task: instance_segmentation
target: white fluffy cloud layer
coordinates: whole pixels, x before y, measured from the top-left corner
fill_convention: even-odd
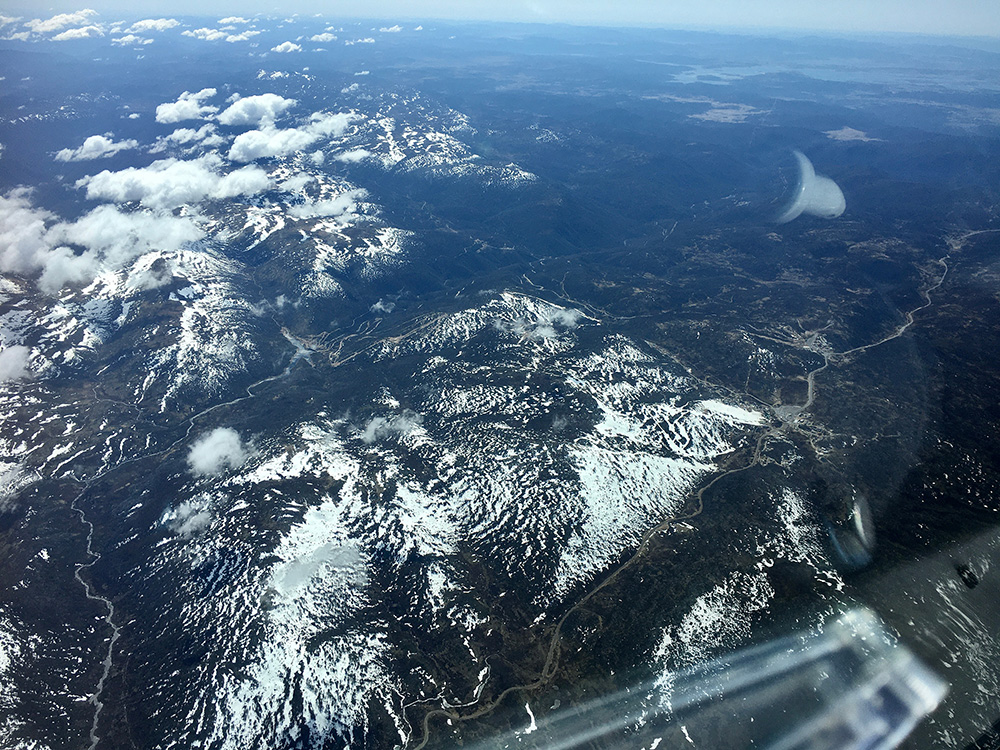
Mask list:
[[[357,163],[373,156],[372,152],[365,149],[354,149],[348,151],[339,153],[334,156],[336,160],[347,163]]]
[[[156,19],[146,19],[135,22],[125,31],[128,33],[146,33],[152,31],[164,31],[175,27],[179,25],[179,21],[171,18],[160,18]]]
[[[325,137],[335,137],[344,133],[356,116],[349,113],[325,114],[314,113],[307,124],[298,128],[280,129],[269,126],[243,133],[236,137],[229,151],[228,159],[239,162],[247,162],[266,157],[283,156],[306,148]]]
[[[201,28],[193,30],[186,30],[182,32],[182,35],[206,41],[214,41],[225,40],[226,42],[233,43],[247,40],[254,36],[261,34],[262,32],[258,30],[245,30],[236,34],[230,33],[225,29]]]
[[[29,374],[28,365],[30,350],[24,346],[16,345],[4,348],[0,353],[0,382],[8,381],[23,378]]]
[[[226,37],[227,33],[218,29],[207,28],[202,28],[182,31],[182,35],[206,41],[217,41]]]
[[[129,168],[114,172],[106,170],[78,181],[77,187],[86,188],[88,198],[117,202],[137,201],[145,206],[156,209],[170,209],[208,199],[225,199],[258,193],[271,188],[271,182],[266,172],[256,167],[245,167],[226,174],[219,172],[222,160],[213,153],[193,160],[164,159],[142,168]]]
[[[136,140],[125,140],[115,143],[111,134],[105,135],[94,135],[87,138],[81,146],[75,149],[63,149],[56,153],[55,160],[66,162],[91,160],[108,157],[124,150],[134,149],[139,145]]]
[[[100,26],[94,25],[89,25],[83,27],[68,29],[51,37],[53,41],[66,41],[104,36],[104,31]]]
[[[86,24],[90,18],[97,15],[97,11],[90,9],[85,9],[78,12],[58,14],[46,20],[36,19],[26,22],[24,25],[32,31],[39,34],[52,32],[61,30],[71,26],[78,26],[82,24]]]
[[[245,30],[237,34],[228,34],[225,38],[226,43],[232,43],[246,41],[249,39],[262,33],[264,33],[258,30]]]
[[[126,34],[124,36],[112,39],[112,44],[119,46],[136,46],[147,45],[153,43],[153,39],[140,37],[134,34]]]
[[[218,115],[218,120],[222,125],[235,126],[247,125],[258,126],[264,123],[273,123],[278,116],[297,103],[295,99],[288,99],[272,93],[260,94],[239,99]]]
[[[238,432],[230,428],[219,427],[201,436],[190,448],[187,459],[191,472],[196,475],[216,475],[229,468],[236,468],[242,465],[250,455],[250,451],[244,444]]]
[[[203,498],[198,498],[181,503],[176,509],[165,514],[165,520],[168,527],[173,531],[181,536],[188,537],[198,534],[203,531],[211,524],[212,516],[208,501]]]
[[[557,338],[561,332],[571,331],[577,328],[584,316],[578,309],[553,308],[541,312],[535,320],[521,318],[511,321],[496,320],[493,325],[499,330],[536,340]]]
[[[421,428],[423,421],[423,416],[410,410],[405,410],[400,414],[390,418],[378,416],[370,420],[360,435],[362,441],[367,444],[388,438],[409,435]]]
[[[317,141],[320,136],[307,130],[291,129],[277,129],[270,126],[263,129],[248,131],[236,137],[229,151],[229,158],[234,161],[247,162],[260,158],[284,155],[306,148]]]
[[[138,257],[154,249],[172,251],[203,237],[203,232],[188,218],[142,212],[124,213],[109,205],[100,206],[73,222],[60,221],[51,212],[32,206],[29,192],[21,188],[0,197],[0,271],[29,275],[39,274],[38,286],[47,293],[55,293],[68,283],[91,281],[103,268],[118,269]]]
[[[150,149],[150,153],[159,153],[175,147],[190,147],[200,144],[204,146],[219,146],[226,141],[218,133],[214,124],[209,123],[198,129],[180,128],[165,136],[159,137],[156,142]]]
[[[298,52],[302,50],[301,45],[288,41],[286,41],[276,46],[271,49],[272,52],[281,53],[285,53]]]
[[[216,113],[219,109],[215,106],[203,104],[205,100],[216,95],[217,91],[215,88],[205,88],[198,92],[183,92],[175,102],[160,104],[156,110],[156,121],[162,124],[169,124],[191,119],[203,119]]]

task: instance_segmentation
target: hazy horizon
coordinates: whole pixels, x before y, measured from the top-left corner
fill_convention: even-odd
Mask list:
[[[103,15],[121,15],[129,17],[170,16],[203,17],[266,14],[287,18],[295,15],[337,18],[395,20],[486,21],[525,23],[563,23],[588,26],[636,26],[745,32],[786,31],[874,34],[889,33],[1000,38],[1000,4],[983,0],[961,0],[946,7],[937,2],[894,0],[873,4],[858,0],[848,0],[834,7],[817,0],[769,0],[751,5],[733,0],[714,0],[697,4],[650,3],[637,0],[613,6],[593,0],[521,0],[503,5],[461,2],[457,0],[424,0],[415,4],[399,0],[380,0],[367,4],[361,13],[356,4],[310,0],[278,5],[271,0],[210,0],[203,2],[188,0],[141,6],[122,0],[99,0],[95,2],[65,2],[58,0],[39,7],[13,3],[0,4],[0,14],[21,16],[25,20],[91,8]]]

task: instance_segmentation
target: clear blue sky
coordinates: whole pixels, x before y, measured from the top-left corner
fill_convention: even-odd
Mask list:
[[[668,27],[700,27],[738,29],[802,29],[826,31],[897,32],[970,35],[1000,37],[1000,0],[617,0],[433,0],[285,0],[163,0],[137,3],[133,0],[42,0],[36,3],[0,0],[0,13],[37,17],[91,7],[105,14],[116,13],[151,16],[197,15],[220,16],[271,13],[287,16],[295,12],[329,16],[399,19],[452,19],[557,22],[602,25],[652,25]]]

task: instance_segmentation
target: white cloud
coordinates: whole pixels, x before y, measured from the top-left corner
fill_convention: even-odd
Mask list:
[[[187,462],[192,473],[196,475],[216,475],[228,468],[238,468],[250,457],[250,451],[243,442],[238,432],[230,428],[219,427],[210,432],[203,434],[192,446],[187,457]]]
[[[24,273],[35,271],[44,267],[44,257],[51,249],[52,245],[47,239],[47,222],[55,217],[50,212],[32,207],[27,190],[19,189],[0,196],[0,269],[7,272]]]
[[[27,377],[30,373],[27,366],[31,350],[27,347],[19,345],[5,347],[0,353],[0,382],[8,381]]]
[[[182,502],[178,507],[165,513],[163,519],[168,527],[175,533],[185,537],[192,536],[198,534],[208,527],[212,520],[209,498],[202,496],[200,497]]]
[[[352,150],[340,153],[334,156],[336,160],[347,163],[356,163],[373,156],[371,152],[365,149],[354,149]]]
[[[232,161],[247,162],[260,158],[286,155],[307,148],[323,137],[341,135],[356,116],[348,113],[325,115],[314,113],[309,123],[299,128],[279,129],[270,126],[240,134],[234,141],[227,156]]]
[[[522,318],[512,321],[496,320],[493,325],[499,330],[530,339],[541,339],[545,340],[558,338],[560,330],[567,331],[576,329],[583,315],[579,310],[555,307],[541,311],[535,321]]]
[[[377,302],[370,306],[370,310],[375,313],[383,313],[387,314],[393,312],[396,306],[395,302],[389,301],[385,301],[380,298]]]
[[[529,338],[538,339],[554,339],[558,337],[560,329],[567,331],[577,328],[580,320],[583,316],[579,310],[573,309],[553,308],[543,312],[535,323],[526,325],[524,332]]]
[[[132,46],[147,45],[152,43],[154,39],[140,37],[133,34],[128,34],[118,38],[112,38],[112,44],[120,46]]]
[[[310,41],[317,42],[328,42],[336,40],[337,36],[328,32],[317,34],[310,37]]]
[[[279,184],[279,189],[288,192],[301,192],[309,184],[314,181],[315,177],[305,174],[300,174],[292,177]]]
[[[127,29],[127,33],[137,33],[153,31],[164,31],[176,27],[180,24],[176,19],[170,18],[160,18],[156,19],[146,19],[135,22]]]
[[[354,189],[334,198],[292,206],[287,213],[293,217],[302,219],[324,217],[335,217],[354,213],[356,209],[356,201],[368,196],[364,189]]]
[[[281,53],[285,53],[298,52],[302,50],[302,46],[290,41],[286,41],[270,49],[272,52]]]
[[[326,541],[313,550],[304,550],[300,555],[284,561],[280,566],[276,567],[272,583],[274,590],[287,600],[299,596],[318,576],[328,581],[332,577],[360,590],[367,586],[368,580],[365,559],[356,542],[344,540],[344,542]]]
[[[46,293],[55,293],[67,283],[92,280],[103,267],[118,269],[153,249],[171,251],[202,237],[204,233],[189,218],[143,212],[125,213],[110,205],[99,206],[73,222],[60,221],[52,212],[32,206],[29,190],[17,189],[0,197],[0,271],[29,275],[40,273],[38,285]],[[69,245],[77,247],[81,251],[74,251]]]
[[[347,128],[358,116],[352,113],[343,113],[329,114],[313,113],[310,118],[310,122],[306,127],[310,130],[324,136],[338,136],[346,132]]]
[[[383,417],[375,417],[367,424],[360,437],[363,442],[367,444],[394,436],[407,436],[420,428],[423,422],[423,416],[411,410],[405,410],[399,415],[388,419]]]
[[[138,119],[142,116],[138,113],[131,113],[128,115],[128,119],[134,120]]]
[[[25,488],[42,478],[36,472],[25,472],[23,465],[8,461],[0,461],[0,512],[8,512],[14,508],[17,495]],[[3,653],[0,651],[0,674],[3,670]]]
[[[250,96],[239,99],[229,107],[218,115],[218,120],[221,124],[230,126],[251,125],[258,126],[264,123],[273,123],[277,116],[296,104],[296,99],[288,99],[272,93],[266,93],[261,95]]]
[[[70,283],[74,284],[89,281],[96,277],[100,270],[100,259],[96,254],[87,252],[78,254],[64,244],[52,249],[38,283],[39,288],[47,293],[54,294]]]
[[[180,128],[165,136],[159,137],[153,146],[149,149],[150,153],[160,153],[174,147],[200,145],[208,147],[222,145],[226,140],[217,132],[215,124],[209,123],[196,130],[189,128]]]
[[[218,22],[220,25],[243,24],[250,23],[250,20],[242,17],[236,16],[231,16],[220,19]]]
[[[246,41],[255,36],[259,35],[264,32],[259,30],[247,29],[234,35],[227,30],[220,29],[200,28],[195,30],[186,30],[182,32],[182,35],[207,41],[213,41],[224,40],[229,43],[233,43]]]
[[[251,38],[262,33],[261,31],[255,30],[246,30],[238,34],[230,34],[226,36],[225,41],[231,43],[246,41]]]
[[[163,124],[168,124],[190,119],[201,119],[214,114],[218,111],[217,107],[203,104],[204,100],[215,96],[218,91],[214,88],[207,88],[195,93],[184,91],[175,102],[161,104],[156,107],[156,121]]]
[[[104,35],[104,31],[99,26],[93,25],[89,25],[84,27],[69,29],[58,34],[52,37],[52,41],[64,41],[97,37]]]
[[[395,25],[391,27],[383,27],[379,29],[380,32],[385,33],[397,33],[402,31],[404,29],[399,25]]]
[[[159,254],[151,254],[140,258],[129,268],[125,284],[129,288],[135,290],[147,290],[161,287],[169,283],[175,274],[176,264],[171,260],[163,257]]]
[[[182,35],[207,41],[214,41],[225,38],[228,34],[225,32],[217,29],[203,28],[192,30],[186,30],[182,32]]]
[[[135,200],[153,209],[170,209],[207,199],[224,199],[259,193],[271,187],[271,181],[264,171],[256,167],[245,167],[224,175],[218,171],[223,161],[213,153],[191,160],[164,159],[142,168],[129,168],[115,172],[106,170],[78,181],[75,186],[87,188],[87,198],[109,200],[118,203]]]
[[[106,135],[94,135],[87,138],[82,145],[76,149],[63,149],[56,153],[55,159],[63,162],[91,160],[108,157],[124,150],[135,149],[138,145],[138,141],[132,139],[114,142],[110,133]]]
[[[293,129],[277,129],[270,126],[263,129],[245,132],[236,137],[229,151],[228,159],[239,162],[248,162],[261,158],[285,155],[305,148],[316,142],[320,136],[307,130]]]
[[[344,44],[347,46],[351,46],[357,44],[368,44],[376,42],[374,38],[369,37],[353,40],[345,40]]]
[[[205,234],[189,218],[143,212],[124,213],[112,205],[101,205],[74,222],[57,224],[53,229],[53,236],[60,242],[78,244],[100,254],[104,261],[116,268],[133,259],[154,249],[176,251],[186,244],[201,238]]]
[[[97,12],[91,9],[85,9],[77,12],[60,14],[54,16],[46,20],[35,19],[25,23],[25,26],[35,33],[46,33],[60,30],[70,26],[75,26],[87,23],[91,17],[96,16]]]
[[[578,309],[572,309],[557,308],[544,312],[542,317],[546,322],[557,324],[566,329],[571,330],[577,328],[583,315]]]

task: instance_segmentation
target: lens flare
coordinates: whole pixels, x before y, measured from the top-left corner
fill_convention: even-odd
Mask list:
[[[788,223],[804,213],[822,218],[831,219],[839,217],[846,209],[846,200],[839,186],[830,178],[817,174],[810,160],[801,152],[796,149],[795,153],[800,169],[800,181],[791,204],[776,220],[780,223]]]

